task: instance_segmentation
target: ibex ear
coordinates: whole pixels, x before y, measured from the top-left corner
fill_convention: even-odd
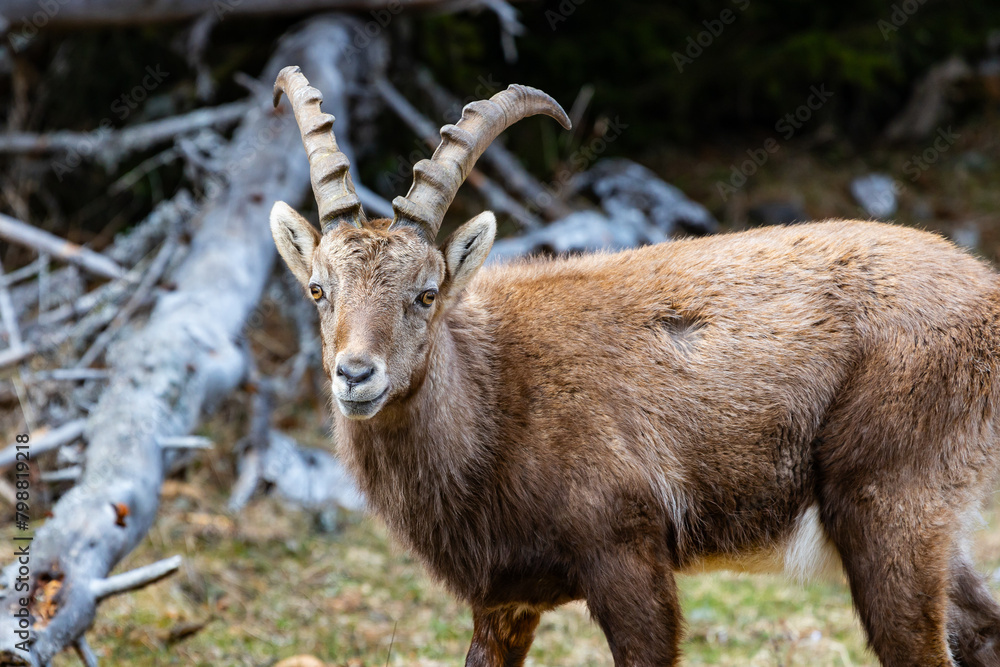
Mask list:
[[[494,241],[496,230],[495,215],[491,212],[484,212],[459,227],[445,242],[443,248],[447,271],[447,277],[442,291],[452,294],[457,294],[464,288],[475,273],[482,265],[487,257]]]
[[[309,284],[312,273],[312,259],[314,251],[321,238],[320,233],[312,224],[284,202],[279,201],[274,204],[270,214],[270,224],[272,235],[280,255],[296,278],[305,286]]]

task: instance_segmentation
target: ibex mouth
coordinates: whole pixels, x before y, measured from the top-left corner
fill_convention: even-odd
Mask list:
[[[381,407],[388,392],[387,386],[379,395],[372,399],[361,401],[355,401],[345,400],[337,397],[337,404],[342,414],[349,419],[362,420],[370,418],[376,414]]]

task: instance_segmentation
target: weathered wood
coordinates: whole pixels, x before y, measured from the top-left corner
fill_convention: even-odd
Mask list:
[[[119,130],[100,128],[92,132],[59,131],[48,133],[8,133],[0,135],[0,153],[42,154],[55,153],[73,153],[82,158],[95,159],[106,164],[113,164],[131,153],[141,151],[184,134],[189,134],[208,127],[228,127],[245,117],[251,106],[250,102],[240,101],[209,108],[201,108],[188,113],[140,124]]]
[[[82,418],[68,422],[41,435],[32,440],[30,449],[32,458],[56,449],[77,439],[83,434],[86,423]],[[16,443],[13,443],[0,452],[0,471],[8,468],[15,463],[17,454]]]
[[[158,283],[178,247],[177,239],[175,234],[171,234],[165,241],[146,271],[126,304],[115,316],[108,327],[100,334],[91,346],[78,361],[77,368],[85,368],[91,365],[104,351],[118,333],[149,295],[154,286]]]
[[[0,351],[0,369],[18,363],[34,354],[37,349],[32,344],[27,343],[17,347],[8,348]]]
[[[2,264],[0,264],[0,321],[3,325],[8,343],[10,349],[19,349],[23,344],[20,327],[9,290],[6,283],[3,280],[5,276]]]
[[[707,209],[689,199],[677,188],[663,181],[645,167],[625,159],[607,159],[599,162],[590,170],[575,176],[569,186],[573,192],[588,191],[599,200],[602,211],[578,211],[544,227],[517,237],[498,240],[494,245],[487,261],[492,263],[519,256],[538,254],[566,254],[607,249],[619,249],[667,241],[679,230],[694,234],[709,234],[718,231],[718,224]]]
[[[79,481],[53,508],[53,517],[37,530],[32,543],[31,584],[44,574],[62,579],[57,611],[46,626],[34,629],[31,654],[17,650],[14,617],[18,594],[14,592],[17,564],[8,565],[0,575],[0,663],[39,666],[78,641],[93,621],[99,599],[111,590],[107,574],[143,538],[156,516],[160,486],[174,451],[161,448],[161,439],[187,435],[202,416],[237,386],[245,375],[245,355],[238,342],[263,291],[275,254],[267,216],[275,199],[298,205],[309,191],[308,163],[302,152],[298,131],[286,106],[272,111],[270,101],[261,99],[240,125],[225,156],[228,182],[205,207],[189,255],[170,276],[176,289],[158,296],[147,324],[122,338],[109,355],[111,381],[87,420],[84,472]],[[268,90],[280,67],[298,63],[325,95],[324,110],[336,114],[342,146],[346,146],[350,119],[345,94],[358,80],[365,61],[343,57],[356,24],[344,18],[320,17],[283,40],[260,78]]]
[[[210,439],[199,436],[180,436],[176,437],[159,438],[158,442],[161,447],[167,449],[171,448],[176,449],[210,449],[214,447],[213,443]]]
[[[96,275],[114,280],[122,276],[124,270],[116,262],[105,256],[11,217],[0,213],[0,237],[10,242],[30,247],[40,252],[45,253],[64,261],[72,263]]]
[[[182,557],[175,556],[123,573],[94,581],[91,585],[91,592],[96,601],[100,601],[108,597],[143,588],[164,578],[177,570],[182,563]]]
[[[90,647],[85,637],[81,637],[75,644],[74,648],[75,648],[79,657],[86,667],[99,667],[99,663],[96,656]]]

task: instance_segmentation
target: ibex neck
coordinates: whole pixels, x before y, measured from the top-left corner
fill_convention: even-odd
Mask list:
[[[494,418],[490,363],[493,356],[487,315],[468,304],[457,305],[436,324],[431,336],[427,371],[423,381],[409,397],[389,404],[371,420],[357,422],[338,416],[337,425],[338,448],[345,463],[351,470],[375,510],[398,532],[414,530],[416,524],[427,527],[427,522],[442,521],[453,503],[461,504],[477,492],[493,448],[488,435],[497,431],[488,421]]]

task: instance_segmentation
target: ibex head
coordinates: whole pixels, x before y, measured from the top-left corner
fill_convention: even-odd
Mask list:
[[[406,396],[424,375],[432,329],[484,262],[493,243],[496,228],[493,213],[484,212],[458,228],[439,249],[434,242],[448,207],[478,158],[501,132],[519,119],[540,113],[550,115],[568,129],[571,123],[563,110],[548,94],[517,84],[487,100],[468,104],[459,123],[441,128],[442,141],[431,157],[414,165],[414,182],[407,196],[393,200],[394,218],[367,222],[349,173],[349,162],[338,147],[332,131],[333,116],[321,112],[322,94],[308,83],[298,67],[286,67],[275,83],[275,105],[283,92],[288,96],[309,158],[311,181],[318,208],[322,234],[284,202],[276,202],[271,213],[271,229],[280,254],[319,308],[324,367],[331,378],[334,398],[341,412],[350,419],[370,419],[388,402]]]

